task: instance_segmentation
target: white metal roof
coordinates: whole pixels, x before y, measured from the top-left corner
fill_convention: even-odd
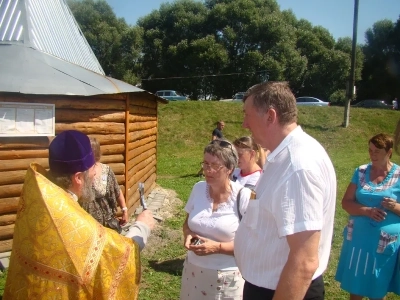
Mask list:
[[[104,71],[99,63],[86,39],[80,29],[65,0],[0,0],[0,43],[10,43],[23,44],[75,64],[92,71],[104,75]]]

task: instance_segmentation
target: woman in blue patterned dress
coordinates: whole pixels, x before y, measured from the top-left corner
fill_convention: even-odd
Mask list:
[[[364,296],[373,299],[385,299],[385,295],[389,292],[400,293],[400,282],[396,282],[399,271],[400,221],[400,170],[399,166],[390,161],[393,149],[393,140],[389,135],[379,134],[369,139],[369,155],[372,162],[357,168],[342,200],[342,208],[350,214],[348,223],[344,230],[344,240],[339,261],[336,278],[341,284],[341,288],[349,292],[351,300],[361,300]]]

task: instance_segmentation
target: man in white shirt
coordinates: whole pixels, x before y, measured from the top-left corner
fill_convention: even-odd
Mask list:
[[[313,138],[305,133],[297,123],[297,113],[296,100],[288,85],[283,82],[268,82],[254,86],[247,91],[244,100],[244,127],[250,130],[255,141],[270,151],[262,174],[255,190],[256,196],[254,200],[250,200],[246,213],[243,217],[235,237],[234,251],[237,264],[246,282],[243,295],[243,300],[272,299],[277,300],[324,299],[324,287],[322,275],[327,266],[330,252],[336,199],[336,180],[335,171],[329,157],[322,146]]]

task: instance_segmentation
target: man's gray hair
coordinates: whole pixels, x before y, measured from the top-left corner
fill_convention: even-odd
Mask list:
[[[249,97],[253,97],[253,103],[255,108],[261,113],[266,113],[268,109],[273,108],[277,112],[278,120],[281,125],[286,125],[297,122],[297,110],[296,99],[289,86],[287,82],[266,82],[255,85],[247,90],[244,96],[243,101],[244,103]]]

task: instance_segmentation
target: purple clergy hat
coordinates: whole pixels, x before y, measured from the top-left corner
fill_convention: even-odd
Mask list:
[[[56,136],[49,146],[49,165],[51,171],[60,174],[74,174],[78,172],[83,172],[92,167],[95,163],[95,161],[88,136],[78,131],[72,130],[67,130]]]

